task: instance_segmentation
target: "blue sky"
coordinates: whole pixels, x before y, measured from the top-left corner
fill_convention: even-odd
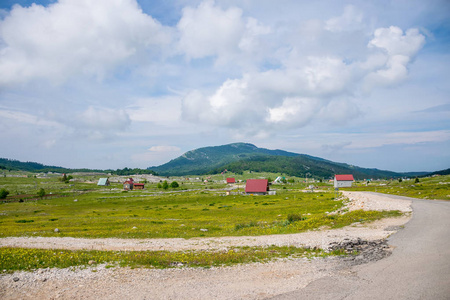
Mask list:
[[[401,171],[432,171],[450,168],[450,3],[446,1],[397,0],[393,1],[263,1],[205,0],[151,1],[117,0],[6,1],[0,4],[0,157],[75,168],[99,168],[148,167],[162,164],[192,149],[236,142],[249,142],[261,147],[303,153],[364,167]]]

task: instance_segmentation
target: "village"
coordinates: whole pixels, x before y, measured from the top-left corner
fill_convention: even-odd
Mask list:
[[[253,195],[275,195],[277,190],[271,190],[270,187],[274,184],[281,184],[287,182],[285,177],[279,176],[273,181],[269,181],[269,179],[247,179],[244,183],[243,193]],[[123,182],[123,191],[144,190],[146,182],[149,182],[149,176],[144,176],[140,175],[141,182],[136,182],[131,176]],[[334,180],[330,180],[337,191],[340,188],[351,187],[354,180],[353,174],[339,174],[334,176]],[[227,177],[223,182],[227,184],[227,195],[229,195],[231,191],[237,189],[239,193],[241,186],[242,180],[236,181],[236,178],[232,177]],[[111,182],[109,178],[101,177],[96,185],[105,187],[110,186]],[[198,177],[192,179],[185,177],[185,181],[200,181],[202,180]],[[307,188],[312,191],[318,187],[310,184]],[[158,181],[151,175],[151,181],[153,182]],[[209,177],[202,182],[208,183],[211,177]],[[314,183],[315,179],[310,179],[310,183]],[[120,180],[119,178],[114,178],[115,181]],[[178,187],[177,181],[174,181]]]

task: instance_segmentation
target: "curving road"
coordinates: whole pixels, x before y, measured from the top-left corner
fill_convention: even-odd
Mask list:
[[[395,248],[392,255],[382,260],[364,265],[360,265],[314,281],[304,288],[300,290],[270,298],[274,300],[303,299],[331,299],[335,300],[366,299],[431,299],[436,300],[441,299],[450,300],[450,201],[441,201],[423,200],[389,195],[385,195],[391,197],[412,200],[413,218],[406,224],[404,229],[399,231],[388,239],[388,243]]]

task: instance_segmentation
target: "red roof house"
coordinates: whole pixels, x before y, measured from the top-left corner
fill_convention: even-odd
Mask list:
[[[335,188],[344,187],[351,187],[354,180],[354,178],[352,174],[336,174],[334,180],[334,186]]]
[[[245,192],[248,194],[257,194],[266,195],[269,190],[269,184],[267,179],[248,179],[246,183]]]
[[[145,185],[144,183],[134,183],[134,189],[144,189]]]
[[[124,190],[133,190],[134,184],[134,180],[131,178],[128,179],[128,180],[123,183],[123,186]]]
[[[227,184],[231,184],[236,182],[235,179],[236,178],[227,178],[226,180]]]

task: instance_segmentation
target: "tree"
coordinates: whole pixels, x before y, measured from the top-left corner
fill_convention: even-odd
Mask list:
[[[157,188],[162,188],[162,187],[161,183],[158,183],[157,186]]]
[[[169,186],[166,180],[165,180],[162,185],[162,187],[165,191],[166,190],[170,187]]]
[[[1,189],[0,190],[0,199],[5,199],[9,193],[10,192],[3,188]]]
[[[175,181],[173,181],[170,185],[171,188],[178,188],[179,186],[179,184]]]
[[[38,191],[37,195],[38,197],[43,198],[46,194],[45,190],[42,188]]]
[[[418,177],[415,178],[415,183],[419,183],[420,181]]]

